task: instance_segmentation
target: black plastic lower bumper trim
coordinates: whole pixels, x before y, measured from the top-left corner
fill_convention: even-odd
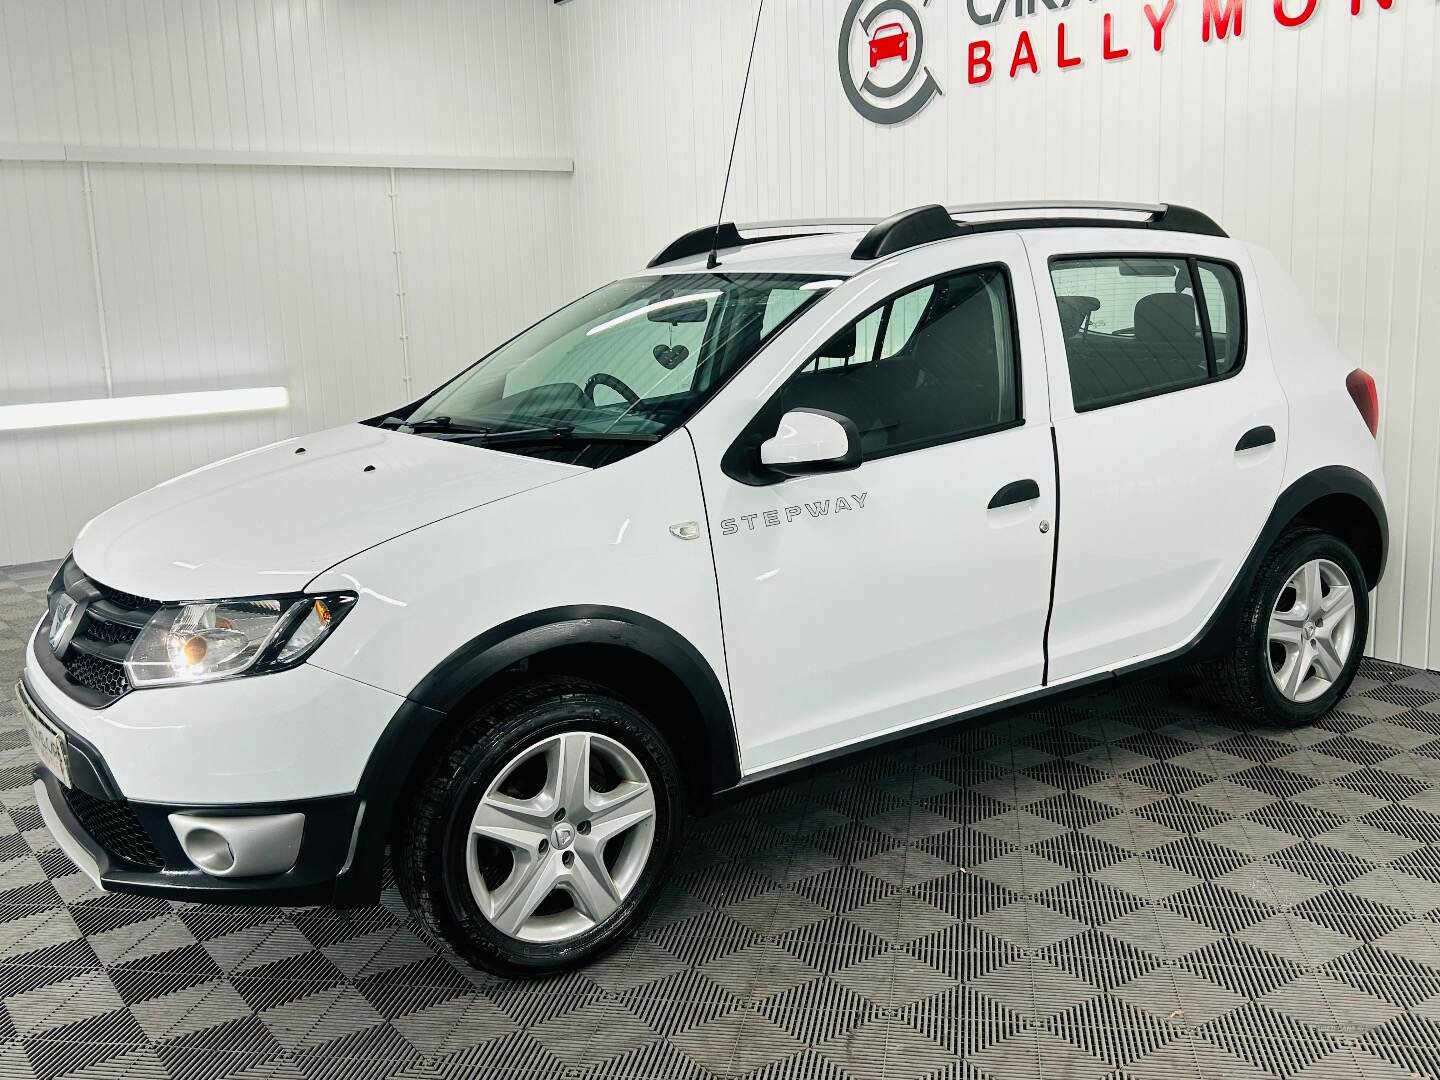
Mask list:
[[[93,858],[99,869],[101,886],[108,891],[160,897],[173,900],[252,906],[296,906],[329,905],[336,901],[338,879],[349,858],[361,801],[354,795],[280,803],[258,804],[227,808],[130,802],[130,807],[165,861],[161,870],[144,870],[111,853],[87,832],[71,810],[59,779],[42,767],[35,768],[35,775],[45,786],[60,826]],[[179,811],[223,816],[292,813],[305,813],[306,819],[300,854],[294,867],[282,874],[237,879],[212,877],[195,868],[185,856],[168,822],[168,815]]]

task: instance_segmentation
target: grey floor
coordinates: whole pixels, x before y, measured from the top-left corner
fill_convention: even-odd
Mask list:
[[[371,911],[224,909],[98,894],[55,848],[32,803],[29,749],[6,700],[0,712],[0,1077],[522,1077],[1005,1078],[1400,1080],[1440,1075],[1440,675],[1368,662],[1341,711],[1310,731],[1247,731],[1213,704],[1196,678],[1147,684],[980,726],[806,777],[695,824],[660,911],[626,950],[583,972],[547,982],[512,984],[470,970],[410,924],[393,890]],[[51,567],[0,570],[0,679],[13,681]]]

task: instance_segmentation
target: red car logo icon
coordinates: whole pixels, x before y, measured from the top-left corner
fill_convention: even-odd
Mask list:
[[[883,60],[897,57],[903,61],[908,61],[909,34],[900,23],[892,22],[879,26],[869,40],[869,66],[872,70]]]

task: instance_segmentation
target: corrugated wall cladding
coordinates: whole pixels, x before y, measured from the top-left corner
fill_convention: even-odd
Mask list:
[[[714,218],[753,22],[753,0],[498,0],[412,4],[326,0],[0,0],[0,402],[104,395],[107,353],[115,394],[284,383],[294,404],[278,414],[0,435],[0,564],[59,555],[85,518],[122,496],[195,465],[285,435],[370,414],[407,398],[575,293],[642,263],[677,232]],[[1072,196],[1189,201],[1281,255],[1346,353],[1380,378],[1393,527],[1391,571],[1381,591],[1372,649],[1379,656],[1440,668],[1440,586],[1434,569],[1440,517],[1440,209],[1440,5],[1431,0],[1361,1],[1319,0],[1315,17],[1299,30],[1277,27],[1270,3],[1249,0],[1240,39],[1201,42],[1202,0],[1179,0],[1163,55],[1153,53],[1140,0],[1074,4],[977,31],[962,0],[923,4],[928,56],[946,92],[906,125],[877,128],[849,109],[835,72],[842,0],[768,0],[727,215],[740,219],[886,212],[924,202]],[[994,41],[997,75],[981,88],[965,83],[965,44],[981,35]],[[1041,74],[1008,76],[1008,56],[1021,27],[1034,33]],[[1056,70],[1054,24],[1065,19],[1080,67]],[[1115,64],[1100,59],[1104,13],[1131,56]],[[224,164],[115,163],[116,157],[169,154]],[[317,168],[320,157],[380,167]],[[414,169],[443,157],[465,168]]]
[[[0,565],[63,554],[81,523],[116,500],[207,461],[296,433],[361,418],[409,400],[565,299],[555,272],[570,206],[568,103],[550,10],[533,0],[401,4],[314,2],[0,1],[0,403],[106,396],[106,356],[115,395],[279,384],[292,394],[288,411],[243,416],[0,434]],[[278,159],[379,162],[377,168],[250,164]],[[115,160],[179,154],[208,165]],[[413,167],[442,157],[461,167],[442,170]],[[512,171],[536,160],[547,171]]]
[[[846,214],[883,215],[921,203],[1074,197],[1187,202],[1215,215],[1232,233],[1268,246],[1286,263],[1345,353],[1381,383],[1392,530],[1391,566],[1380,594],[1371,650],[1380,657],[1440,668],[1440,585],[1435,570],[1440,459],[1440,191],[1440,5],[1430,0],[1396,0],[1389,11],[1368,0],[1355,18],[1348,0],[1320,0],[1312,21],[1296,30],[1277,26],[1270,3],[1248,2],[1242,37],[1202,42],[1203,0],[1178,0],[1162,55],[1154,54],[1142,3],[1118,0],[1015,18],[1016,5],[988,32],[973,25],[964,0],[937,0],[924,7],[925,55],[945,91],[912,120],[890,129],[865,122],[848,105],[837,74],[837,45],[846,4],[836,0],[767,0],[726,216],[739,221]],[[674,4],[665,0],[611,0],[561,6],[565,63],[571,87],[576,172],[573,256],[581,287],[647,259],[676,233],[714,219],[757,5],[751,1]],[[982,37],[992,40],[996,75],[982,87],[966,82],[967,44]],[[1008,74],[1019,30],[1031,32],[1042,72]],[[1120,63],[1101,60],[1104,13],[1114,14],[1114,42],[1132,52]],[[1078,68],[1056,70],[1055,23],[1064,20]]]

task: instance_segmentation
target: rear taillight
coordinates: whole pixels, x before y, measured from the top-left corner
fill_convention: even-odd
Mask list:
[[[1346,377],[1346,387],[1356,406],[1373,436],[1377,435],[1380,417],[1377,387],[1374,378],[1364,370],[1356,368]]]

